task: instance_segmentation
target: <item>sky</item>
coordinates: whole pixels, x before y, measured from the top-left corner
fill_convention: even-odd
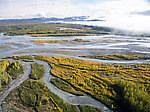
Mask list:
[[[94,19],[95,18],[101,18],[105,20],[105,22],[97,24],[100,26],[102,25],[105,26],[112,27],[126,30],[140,32],[150,32],[150,0],[0,0],[0,19],[4,19],[15,18],[13,19],[20,18],[26,18],[47,17],[59,17],[80,16],[89,16]]]

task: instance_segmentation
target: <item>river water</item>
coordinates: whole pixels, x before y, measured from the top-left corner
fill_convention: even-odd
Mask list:
[[[24,35],[25,36],[5,36],[2,34],[0,34],[0,58],[8,56],[17,55],[35,55],[37,54],[49,56],[64,56],[76,58],[80,59],[93,61],[105,63],[118,63],[127,64],[146,63],[150,63],[150,60],[144,60],[124,61],[119,61],[115,60],[111,61],[109,60],[105,60],[91,59],[78,57],[78,56],[85,55],[95,55],[93,54],[99,55],[114,54],[118,53],[123,54],[136,54],[149,56],[150,54],[150,38],[146,37],[139,37],[121,36],[113,35],[93,36],[80,36],[54,37],[32,37]],[[76,105],[80,104],[85,105],[87,104],[93,106],[101,108],[103,110],[111,111],[102,104],[93,99],[89,96],[76,96],[65,92],[60,90],[50,83],[51,78],[52,78],[50,74],[49,75],[50,67],[47,67],[46,63],[40,62],[45,65],[46,69],[46,72],[43,80],[46,85],[47,85],[49,89],[66,101],[72,104]],[[31,40],[41,39],[44,40],[58,40],[62,39],[73,40],[77,38],[85,40],[87,40],[90,42],[75,42],[73,41],[61,43],[43,43],[31,42]]]
[[[77,58],[82,55],[100,55],[117,54],[115,53],[124,54],[134,54],[150,56],[150,38],[146,37],[137,37],[123,36],[113,35],[93,36],[69,36],[63,37],[65,36],[59,37],[32,37],[24,35],[25,36],[5,36],[2,34],[0,34],[0,58],[2,57],[16,55],[33,55],[38,54],[50,56],[65,56]],[[45,43],[31,42],[31,40],[40,40],[38,39],[47,40],[62,40],[60,39],[74,40],[75,38],[84,39],[82,40],[87,40],[90,42],[77,42],[73,41],[61,43]],[[137,61],[111,61],[105,60],[87,59],[87,57],[86,60],[90,60],[99,62],[108,63],[149,63],[150,61],[150,60],[144,60],[146,61],[141,60]],[[81,59],[85,59],[85,58],[79,58]]]
[[[87,95],[85,96],[77,96],[63,91],[59,89],[51,83],[51,79],[53,78],[50,72],[51,68],[46,62],[39,61],[35,61],[38,63],[44,65],[45,69],[45,74],[43,80],[43,81],[47,86],[50,90],[60,97],[65,101],[73,105],[88,105],[100,108],[101,109],[105,112],[112,112],[112,110],[111,110],[105,106],[105,105],[100,102],[99,102],[91,97]]]

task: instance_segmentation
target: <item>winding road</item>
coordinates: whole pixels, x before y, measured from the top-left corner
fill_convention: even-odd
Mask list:
[[[63,91],[59,89],[51,83],[51,79],[53,78],[51,74],[50,73],[51,68],[50,65],[49,65],[45,62],[37,60],[33,60],[36,61],[33,63],[37,63],[43,65],[45,68],[45,74],[43,80],[43,82],[47,85],[49,89],[65,101],[73,105],[88,105],[100,108],[101,109],[105,112],[112,112],[112,110],[111,110],[105,106],[105,105],[100,102],[99,102],[91,97],[87,95],[85,96],[77,96]],[[9,83],[11,84],[9,84],[7,89],[0,95],[0,104],[1,106],[2,105],[2,101],[7,97],[10,92],[26,80],[29,76],[31,72],[31,61],[30,63],[22,62],[23,67],[24,71],[24,75],[23,73],[21,76],[14,80]],[[3,112],[2,107],[0,106],[0,112]]]

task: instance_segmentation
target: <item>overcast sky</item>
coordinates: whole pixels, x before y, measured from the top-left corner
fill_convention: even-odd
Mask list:
[[[11,18],[23,18],[44,17],[56,17],[77,16],[91,16],[91,18],[94,18],[103,17],[107,22],[103,25],[115,27],[123,29],[132,29],[132,30],[136,28],[137,31],[149,31],[150,27],[150,0],[0,0],[0,19]]]

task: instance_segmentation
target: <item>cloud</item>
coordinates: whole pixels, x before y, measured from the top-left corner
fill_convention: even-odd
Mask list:
[[[0,14],[0,18],[23,18],[44,17],[56,17],[77,16],[91,16],[91,18],[95,18],[104,17],[103,19],[107,20],[106,21],[102,23],[102,22],[98,25],[101,25],[116,28],[133,31],[145,32],[149,32],[150,27],[149,22],[150,18],[149,14],[150,8],[150,0],[0,0],[0,8],[1,6]]]
[[[139,12],[135,13],[138,14],[143,15],[150,16],[150,10],[146,10],[148,11]]]
[[[100,27],[101,25],[111,27],[128,31],[143,32],[150,32],[150,23],[149,25],[150,16],[141,14],[138,12],[144,12],[148,13],[149,12],[146,12],[150,10],[150,5],[148,1],[146,0],[117,0],[115,1],[109,1],[101,3],[101,2],[96,4],[94,7],[90,5],[86,7],[92,12],[92,10],[96,12],[96,13],[92,15],[96,17],[103,16],[104,16],[106,21],[102,23],[102,22],[99,23]]]
[[[28,15],[32,15],[41,14],[41,15],[50,17],[53,16],[59,16],[61,17],[78,15],[82,15],[84,14],[81,7],[80,6],[80,2],[78,3],[79,0],[77,0],[77,3],[75,0],[54,0],[56,1],[48,0],[15,0],[9,0],[3,1],[4,0],[0,1],[0,6],[1,8],[0,13],[1,17],[6,18],[16,18],[16,16],[22,16],[24,18],[28,17]],[[4,4],[1,4],[2,3]]]

